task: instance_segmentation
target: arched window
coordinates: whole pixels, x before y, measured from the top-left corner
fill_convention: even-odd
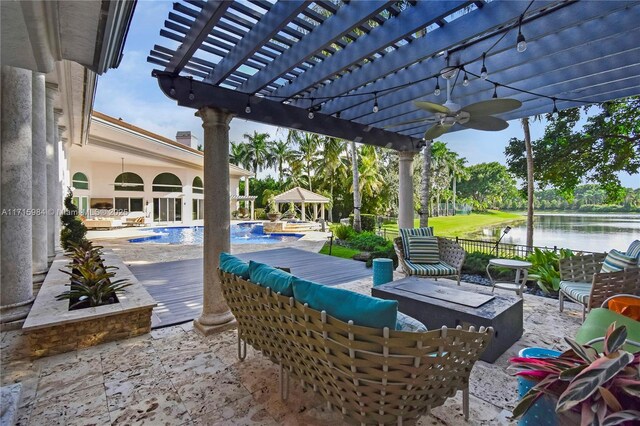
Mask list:
[[[144,183],[142,178],[138,175],[134,173],[130,172],[125,172],[117,176],[114,182],[115,185],[114,190],[117,191],[144,191]]]
[[[85,190],[89,189],[89,181],[87,177],[84,173],[80,172],[76,172],[73,176],[72,179],[72,186],[76,189],[85,189]]]
[[[203,194],[204,192],[203,187],[203,183],[201,178],[196,176],[193,181],[192,186],[192,192],[196,194]]]
[[[171,173],[161,173],[154,178],[152,190],[159,192],[178,192],[182,191],[182,184],[179,178],[175,175]]]

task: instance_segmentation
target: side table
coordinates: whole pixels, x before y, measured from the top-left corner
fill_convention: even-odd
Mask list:
[[[515,291],[522,299],[523,293],[528,277],[528,269],[532,266],[531,262],[509,259],[502,259],[498,258],[496,259],[491,259],[486,268],[487,274],[492,283],[492,293],[497,288]],[[490,266],[514,269],[516,273],[514,282],[497,281],[490,275]]]

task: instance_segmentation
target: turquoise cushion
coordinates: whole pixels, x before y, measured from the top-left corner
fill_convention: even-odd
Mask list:
[[[228,253],[222,252],[219,257],[219,268],[224,271],[228,273],[234,274],[243,278],[244,279],[249,279],[249,265],[238,258]]]
[[[412,317],[401,312],[398,312],[396,326],[396,330],[400,331],[415,332],[424,332],[428,331],[427,327],[423,323]]]
[[[394,330],[396,326],[398,302],[393,300],[385,300],[345,290],[322,285],[294,277],[293,282],[294,297],[301,303],[306,303],[313,309],[320,311],[324,310],[327,314],[345,322],[351,320],[357,325],[375,328],[382,328],[387,327]]]
[[[410,254],[408,237],[411,235],[424,236],[433,236],[433,227],[425,227],[423,228],[400,228],[399,231],[400,236],[401,236],[404,254],[406,259],[410,259]]]
[[[619,251],[614,249],[609,252],[604,260],[602,265],[601,272],[618,272],[628,268],[632,268],[636,266],[637,262],[636,258],[627,255]]]
[[[274,291],[288,297],[293,296],[293,291],[292,284],[293,276],[286,272],[268,265],[257,262],[251,261],[249,263],[249,272],[251,281],[261,286],[270,288]]]
[[[634,257],[640,262],[640,240],[634,240],[630,245],[625,253],[627,256]]]
[[[587,305],[591,291],[592,285],[591,283],[581,282],[565,281],[561,281],[559,285],[561,290],[568,296],[572,299],[578,302]]]
[[[431,236],[424,236],[408,235],[409,245],[409,256],[411,261],[415,263],[425,263],[432,264],[440,262],[438,241],[437,237]]]

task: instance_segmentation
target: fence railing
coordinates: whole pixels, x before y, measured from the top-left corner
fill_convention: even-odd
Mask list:
[[[465,239],[457,237],[446,237],[454,240],[467,252],[478,252],[490,254],[502,258],[526,258],[529,253],[533,250],[525,245],[505,243],[498,243],[494,241],[489,241],[469,239]],[[377,231],[379,235],[388,240],[392,240],[399,236],[399,231],[382,228]],[[534,246],[533,248],[538,248],[542,250],[550,250],[557,252],[565,247]],[[589,254],[592,252],[581,250],[570,249],[576,254]]]

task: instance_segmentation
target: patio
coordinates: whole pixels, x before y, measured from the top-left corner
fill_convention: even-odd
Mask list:
[[[3,372],[2,384],[22,381],[23,389],[19,412],[19,425],[88,424],[106,425],[139,423],[180,425],[221,424],[267,425],[272,424],[309,425],[342,424],[341,416],[334,411],[328,411],[321,398],[293,382],[289,401],[280,402],[278,388],[278,367],[252,349],[242,364],[237,357],[236,331],[229,331],[205,337],[194,331],[191,322],[154,331],[149,335],[37,360],[29,359],[26,340],[20,331],[3,332],[1,339]],[[563,336],[572,336],[580,324],[578,307],[572,305],[562,314],[558,312],[557,301],[525,294],[523,338],[493,364],[477,361],[471,375],[471,414],[469,424],[510,424],[508,419],[517,397],[516,380],[506,372],[507,360],[525,346],[564,348]],[[420,420],[419,425],[453,425],[464,424],[461,408],[461,392]],[[371,277],[339,286],[363,293],[370,293]],[[462,289],[487,293],[487,288],[462,282]],[[455,282],[442,279],[453,286]]]

